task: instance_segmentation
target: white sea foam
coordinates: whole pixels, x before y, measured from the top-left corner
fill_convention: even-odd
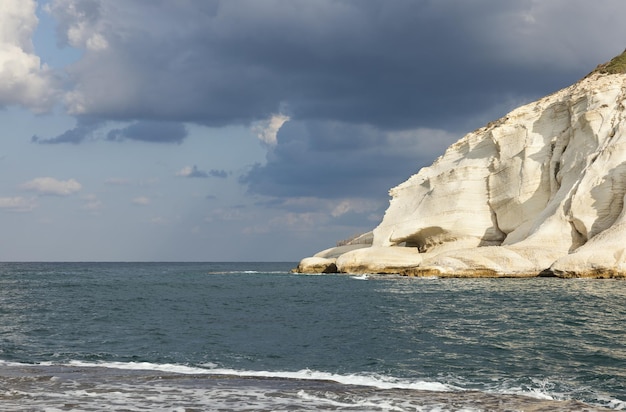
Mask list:
[[[413,411],[427,412],[494,410],[505,405],[508,410],[524,410],[531,405],[570,411],[579,410],[580,404],[558,403],[547,392],[552,388],[548,380],[532,381],[533,388],[523,385],[507,385],[501,390],[488,390],[482,393],[463,390],[457,387],[436,382],[414,381],[384,376],[362,374],[344,375],[308,370],[290,372],[248,371],[220,368],[211,363],[193,367],[182,365],[141,362],[83,362],[26,364],[0,361],[0,367],[15,367],[21,372],[17,379],[7,381],[11,390],[3,393],[3,406],[8,410],[55,410],[54,406],[72,404],[76,409],[100,411],[118,407],[133,411],[146,410],[185,410],[189,409],[212,410],[322,410]],[[621,411],[626,405],[623,401],[615,399],[602,404]],[[197,379],[201,376],[224,375],[225,379]],[[48,376],[51,372],[60,377],[43,380],[37,376]],[[120,372],[104,373],[96,368],[121,370]],[[526,395],[512,398],[508,395]],[[21,376],[36,377],[25,379]]]
[[[142,371],[140,370],[191,375],[205,374],[251,378],[264,378],[302,380],[330,381],[350,386],[365,386],[380,389],[406,389],[439,392],[460,391],[465,391],[464,387],[431,381],[404,379],[376,374],[338,374],[307,369],[296,371],[260,371],[220,368],[214,363],[205,363],[195,367],[177,364],[158,364],[146,362],[97,362],[71,361],[66,365],[76,367],[101,367],[113,369]],[[549,385],[544,381],[533,380],[537,386],[533,387],[511,386],[505,385],[490,389],[486,389],[486,393],[510,395],[519,395],[541,400],[559,400],[568,399],[566,395],[551,391]],[[626,409],[626,403],[615,399],[613,409]],[[59,365],[51,362],[42,362],[41,366],[53,366]],[[0,361],[0,365],[4,364],[16,366],[21,364]]]
[[[376,399],[361,397],[352,397],[349,402],[332,398],[339,398],[336,395],[327,393],[322,396],[309,393],[303,389],[297,392],[297,397],[305,401],[318,405],[318,407],[322,408],[330,406],[334,408],[359,408],[359,410],[367,410],[380,409],[386,411],[395,411],[402,412],[407,410],[406,408],[396,405],[392,401],[384,399]]]
[[[517,388],[512,388],[504,390],[491,391],[487,391],[487,393],[502,394],[516,395],[520,395],[542,400],[557,400],[563,397],[556,396],[556,394],[552,394],[545,390],[537,389],[534,388],[530,389],[526,389],[519,387]]]
[[[203,374],[210,373],[208,369],[175,364],[157,364],[146,362],[96,362],[98,363],[79,361],[70,361],[67,365],[77,367],[101,367],[113,369],[132,370],[142,370],[184,374]],[[43,363],[41,364],[50,366],[55,365],[54,363]]]
[[[360,386],[346,393],[332,384],[332,390],[322,384],[321,389],[315,391],[316,384],[280,386],[262,378],[283,378],[295,380],[342,380],[358,385],[377,381],[372,377],[351,377],[312,371],[288,372],[264,372],[217,369],[214,364],[208,364],[203,367],[191,367],[180,365],[139,362],[94,362],[72,361],[64,364],[47,362],[35,365],[6,362],[0,362],[0,366],[12,366],[24,371],[32,367],[35,374],[44,373],[42,367],[58,368],[69,367],[60,382],[56,380],[47,383],[37,379],[18,379],[14,384],[19,388],[3,394],[3,408],[16,411],[37,409],[53,411],[61,410],[69,404],[77,410],[101,411],[119,408],[131,411],[148,410],[162,410],[183,411],[188,409],[237,411],[242,410],[326,410],[417,411],[437,411],[437,408],[423,407],[424,398],[405,398],[392,393],[382,395]],[[261,378],[242,385],[237,379],[227,379],[218,384],[212,384],[212,380],[199,382],[195,379],[158,379],[154,377],[146,380],[121,378],[97,372],[95,368],[105,368],[132,371],[163,372],[169,374],[211,374]],[[121,372],[121,376],[132,376]],[[392,387],[388,384],[380,386]]]
[[[4,360],[0,360],[0,367],[15,367],[26,366],[30,366],[30,364],[21,363],[17,362],[6,361]]]
[[[207,370],[210,374],[231,375],[245,377],[274,378],[278,378],[304,380],[322,380],[331,381],[346,385],[350,385],[367,386],[382,389],[408,389],[444,392],[463,389],[456,387],[437,382],[419,381],[410,380],[378,375],[360,374],[337,374],[306,369],[293,372],[287,371],[279,371],[275,372],[265,371],[242,371],[230,369],[220,369],[216,368]]]
[[[617,399],[613,399],[609,401],[607,406],[612,409],[619,410],[626,410],[626,401],[621,400]]]
[[[167,381],[160,381],[149,386],[143,385],[103,383],[85,390],[65,390],[57,392],[35,390],[16,393],[3,400],[3,408],[17,411],[38,409],[48,411],[66,410],[69,403],[76,410],[105,411],[118,408],[131,411],[154,410],[182,411],[189,410],[222,410],[226,411],[259,410],[289,411],[294,410],[323,410],[352,411],[356,410],[401,412],[405,411],[438,412],[451,410],[437,403],[434,405],[426,399],[405,399],[364,394],[359,396],[344,396],[328,392],[318,394],[300,390],[294,393],[275,391],[265,388],[261,389],[252,387],[234,388],[221,386],[201,388],[184,387]],[[477,412],[481,409],[461,409],[465,411]]]
[[[442,392],[464,390],[461,388],[437,382],[418,380],[402,379],[393,377],[371,374],[337,374],[306,369],[295,371],[258,371],[218,368],[212,363],[206,363],[196,367],[172,364],[157,364],[146,362],[98,362],[70,361],[67,365],[77,367],[100,367],[129,370],[145,370],[184,374],[206,374],[236,376],[241,377],[274,378],[301,380],[316,380],[331,381],[346,385],[365,386],[381,389],[407,389]],[[42,363],[42,365],[55,365],[51,363]]]

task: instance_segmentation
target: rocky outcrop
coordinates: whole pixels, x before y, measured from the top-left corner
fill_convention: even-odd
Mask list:
[[[392,199],[381,223],[374,230],[371,245],[359,245],[353,249],[331,248],[315,258],[336,266],[336,271],[352,273],[397,273],[419,276],[499,276],[626,277],[626,213],[623,206],[626,193],[626,74],[615,68],[615,62],[622,63],[626,60],[624,53],[572,86],[513,111],[501,119],[464,136],[433,163],[390,191]],[[306,258],[297,270],[307,272]]]
[[[355,237],[349,240],[338,242],[338,246],[318,252],[312,257],[303,259],[293,271],[297,273],[334,273],[338,271],[336,264],[337,258],[342,255],[354,250],[371,247],[373,239],[373,233],[369,232]]]

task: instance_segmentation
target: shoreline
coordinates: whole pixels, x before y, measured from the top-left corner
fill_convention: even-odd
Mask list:
[[[392,267],[374,271],[364,267],[360,270],[344,271],[339,271],[333,262],[331,267],[302,267],[299,265],[291,270],[291,273],[298,274],[330,274],[353,275],[376,275],[380,276],[391,275],[402,277],[429,278],[470,278],[474,279],[481,278],[502,278],[500,279],[530,278],[586,279],[626,280],[626,272],[610,269],[598,269],[582,272],[559,272],[549,269],[545,269],[540,271],[518,272],[499,272],[487,269],[473,269],[462,271],[448,271],[432,268],[415,266],[402,268]]]

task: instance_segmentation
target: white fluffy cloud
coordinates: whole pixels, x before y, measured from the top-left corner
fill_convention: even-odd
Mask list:
[[[45,7],[46,11],[55,15],[64,17],[60,21],[61,34],[65,36],[65,40],[70,46],[95,51],[99,51],[108,48],[108,42],[103,31],[103,23],[99,20],[101,5],[98,1],[88,0],[56,0]]]
[[[40,177],[24,183],[21,186],[22,189],[35,192],[41,195],[63,196],[67,196],[82,190],[82,185],[74,179],[70,179],[65,181],[60,180],[50,177]]]
[[[257,134],[257,136],[260,140],[266,144],[271,145],[275,145],[277,142],[277,134],[280,129],[284,123],[290,120],[290,117],[282,114],[274,114],[268,119],[264,121],[259,122],[253,127],[253,131]]]
[[[0,5],[0,106],[19,105],[29,108],[37,112],[44,112],[50,109],[54,103],[58,91],[56,82],[53,72],[47,67],[41,64],[40,58],[34,53],[31,39],[38,23],[38,19],[35,13],[37,4],[35,0],[1,0]]]

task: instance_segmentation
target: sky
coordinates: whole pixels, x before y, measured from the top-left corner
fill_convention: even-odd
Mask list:
[[[454,140],[513,109],[571,84],[626,49],[626,1],[617,0],[229,0],[0,0],[0,261],[297,261],[354,235],[372,230],[381,220],[389,201],[389,190],[434,161]]]

